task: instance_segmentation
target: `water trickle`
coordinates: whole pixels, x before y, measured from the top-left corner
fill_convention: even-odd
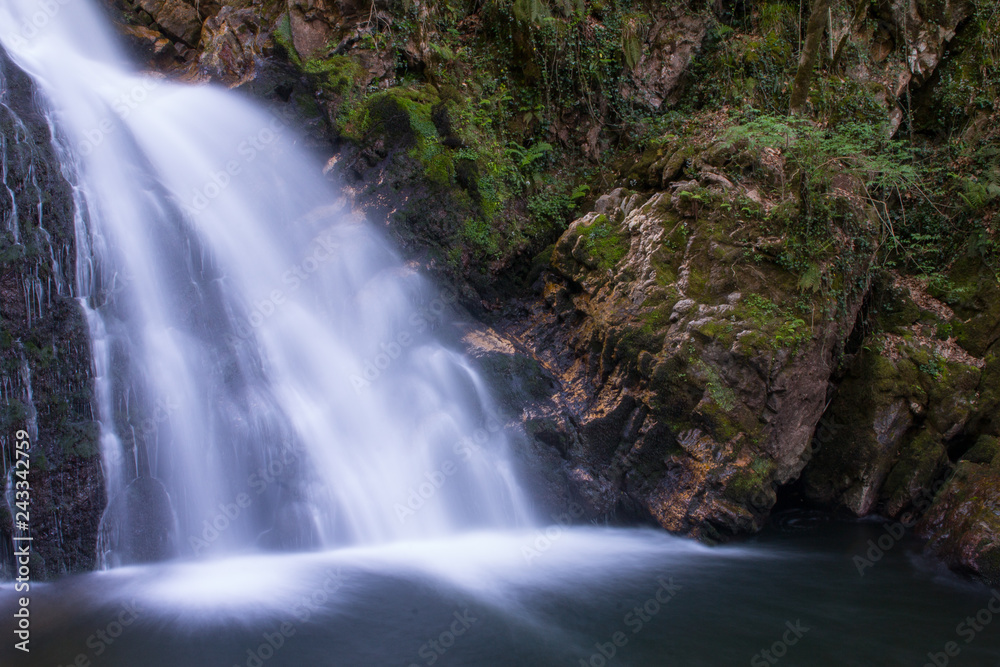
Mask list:
[[[509,465],[502,430],[493,427],[488,393],[461,355],[440,345],[434,334],[454,296],[437,290],[405,266],[372,227],[339,204],[337,191],[322,177],[321,164],[295,147],[294,133],[285,120],[220,89],[177,85],[130,71],[95,9],[82,2],[62,4],[29,36],[21,28],[38,8],[31,0],[0,2],[0,42],[43,92],[64,173],[74,188],[77,232],[76,289],[89,326],[109,505],[100,528],[100,557],[105,565],[251,548],[302,549],[447,534],[470,527],[509,527],[530,523],[530,513]],[[24,283],[29,312],[42,308],[44,286]],[[472,448],[467,444],[476,431],[490,434]]]

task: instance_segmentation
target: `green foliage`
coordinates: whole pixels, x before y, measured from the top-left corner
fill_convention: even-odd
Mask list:
[[[970,213],[978,213],[1000,196],[1000,165],[994,164],[979,178],[975,176],[960,178],[962,190],[959,194]]]
[[[876,213],[881,229],[881,242],[899,248],[900,242],[893,225],[889,197],[920,187],[912,149],[903,142],[889,140],[883,126],[863,123],[846,122],[832,128],[823,128],[805,119],[764,115],[729,130],[725,136],[730,143],[755,151],[767,148],[783,153],[794,170],[790,176],[799,182],[803,210],[787,219],[786,231],[792,237],[786,246],[799,249],[797,256],[785,254],[785,259],[795,259],[785,266],[791,270],[803,271],[802,288],[814,289],[819,283],[817,275],[807,275],[816,270],[816,262],[823,253],[830,250],[831,221],[858,215],[851,203],[852,196]],[[835,180],[846,184],[847,189],[834,187]],[[861,218],[859,225],[868,224]]]
[[[696,108],[715,107],[721,105],[750,106],[775,114],[788,112],[789,83],[794,74],[797,62],[794,47],[798,41],[798,6],[779,2],[764,3],[759,13],[752,14],[745,24],[734,27],[711,20],[703,47],[692,65],[693,90],[686,102]]]
[[[520,94],[506,102],[511,114],[530,113],[545,128],[566,110],[579,110],[595,120],[601,117],[600,107],[607,107],[612,120],[627,118],[633,115],[632,102],[620,94],[629,81],[628,70],[637,64],[642,54],[644,32],[649,24],[649,15],[632,12],[630,2],[605,5],[600,12],[600,20],[587,19],[587,13],[598,11],[594,5],[583,1],[550,4],[542,0],[487,0],[482,13],[498,68],[497,74],[504,79],[506,86]]]
[[[545,158],[549,157],[553,150],[553,146],[545,142],[539,142],[528,148],[524,148],[516,144],[511,143],[507,149],[508,153],[518,167],[525,173],[529,175],[538,171],[544,166]]]
[[[813,332],[809,323],[797,316],[789,309],[781,307],[763,295],[749,294],[741,300],[732,316],[733,320],[743,320],[752,324],[752,332],[741,339],[745,344],[755,348],[775,350],[785,348],[795,350],[812,339]]]
[[[935,355],[929,357],[928,361],[925,362],[918,365],[918,370],[923,374],[928,375],[936,379],[941,377],[945,370],[946,364],[943,358],[935,354]]]
[[[500,255],[500,250],[497,238],[487,221],[477,218],[472,218],[467,220],[463,229],[463,234],[464,238],[475,246],[480,251],[484,254],[494,258]]]
[[[551,225],[560,228],[565,228],[568,217],[576,210],[579,203],[589,191],[589,186],[579,185],[571,192],[567,194],[563,183],[563,187],[553,186],[544,189],[528,198],[527,205],[528,210],[534,219],[546,225]]]

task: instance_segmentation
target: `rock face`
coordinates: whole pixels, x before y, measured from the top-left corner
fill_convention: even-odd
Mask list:
[[[795,277],[770,261],[747,259],[767,242],[751,225],[726,212],[727,178],[708,170],[700,182],[674,182],[669,190],[648,196],[617,190],[597,200],[594,210],[573,223],[552,250],[551,271],[544,279],[544,301],[529,305],[530,316],[508,327],[511,335],[525,344],[559,378],[564,399],[578,430],[563,452],[576,491],[594,514],[630,513],[651,518],[668,530],[710,538],[758,530],[775,500],[774,488],[796,478],[805,465],[809,445],[827,401],[828,384],[839,348],[860,308],[860,295],[848,296],[844,310],[834,313],[822,299],[802,300]],[[715,158],[722,167],[731,156]]]
[[[990,487],[997,439],[1000,377],[996,359],[998,313],[995,308],[996,278],[990,275],[975,252],[954,261],[950,273],[936,284],[898,278],[874,294],[875,303],[867,326],[875,330],[852,360],[827,413],[830,420],[843,425],[836,445],[817,452],[803,473],[801,487],[808,499],[845,508],[860,516],[875,512],[892,517],[925,515],[917,531],[930,538],[929,548],[954,566],[972,571],[993,582],[1000,581],[991,534],[997,529],[996,502]]]
[[[201,32],[201,18],[194,4],[181,0],[136,0],[136,5],[147,13],[152,18],[163,33],[192,46],[197,46]]]
[[[0,355],[0,448],[4,481],[15,462],[15,433],[24,429],[30,434],[30,534],[33,538],[32,579],[39,579],[94,568],[97,527],[105,501],[98,447],[98,426],[93,420],[90,356],[86,324],[75,298],[75,245],[72,194],[51,148],[49,126],[37,109],[30,81],[0,51],[0,151],[4,167],[4,187],[0,187]],[[9,548],[15,510],[0,500],[0,576],[10,572],[12,561]]]
[[[639,100],[654,109],[660,109],[679,88],[680,83],[692,59],[699,49],[706,34],[706,25],[701,18],[676,12],[672,15],[658,15],[650,27],[637,20],[626,32],[626,57],[632,70],[633,82],[622,91],[624,95]],[[642,32],[646,33],[645,39],[640,39]]]
[[[995,456],[992,462],[980,463],[964,460],[959,463],[953,474],[917,527],[919,533],[928,539],[929,549],[954,568],[972,573],[995,585],[1000,581],[1000,460]]]

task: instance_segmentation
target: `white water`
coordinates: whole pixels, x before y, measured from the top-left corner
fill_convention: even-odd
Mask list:
[[[90,327],[104,466],[111,508],[102,524],[101,551],[106,563],[151,558],[123,553],[127,531],[161,532],[157,554],[229,552],[259,546],[296,549],[446,535],[474,527],[513,527],[530,523],[529,510],[514,480],[503,436],[491,420],[488,393],[462,357],[436,342],[432,332],[452,298],[435,290],[400,261],[370,225],[337,206],[337,190],[322,177],[319,163],[296,146],[296,136],[284,121],[225,90],[174,84],[132,72],[100,13],[85,0],[61,0],[42,7],[34,0],[0,1],[0,42],[42,91],[66,177],[74,184],[77,209],[77,290]],[[171,504],[161,509],[162,489],[148,479],[160,480]]]

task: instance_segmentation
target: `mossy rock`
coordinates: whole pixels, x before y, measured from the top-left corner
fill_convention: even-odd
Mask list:
[[[761,509],[766,509],[773,505],[775,494],[772,484],[772,476],[775,465],[769,458],[755,456],[749,465],[741,468],[728,479],[723,496],[745,507]]]
[[[397,87],[369,96],[359,110],[355,112],[357,122],[350,125],[351,129],[347,136],[357,139],[375,132],[385,138],[387,142],[407,148],[436,141],[438,137],[437,129],[432,119],[432,110],[440,101],[435,90],[430,85],[409,88]]]
[[[880,330],[892,333],[898,333],[903,327],[907,327],[917,322],[920,318],[921,313],[920,309],[913,300],[907,290],[889,287],[875,290],[874,298],[879,302],[876,312],[876,321]]]
[[[925,429],[904,446],[900,457],[893,467],[882,486],[881,499],[884,513],[890,517],[895,517],[922,497],[943,468],[948,464],[947,452],[940,434],[932,429]]]
[[[303,65],[303,71],[317,79],[318,88],[338,94],[343,94],[365,84],[370,77],[369,73],[360,63],[348,56],[331,56],[326,58],[308,60]]]
[[[928,540],[928,549],[954,568],[974,574],[992,585],[1000,585],[1000,469],[963,460],[958,464],[955,473],[938,494],[935,501],[918,526],[918,532]]]
[[[997,454],[1000,453],[1000,439],[995,436],[985,435],[981,435],[970,449],[966,451],[961,460],[973,463],[986,464],[990,464],[997,459]],[[1000,459],[996,462],[1000,465]]]
[[[891,468],[901,440],[914,421],[908,408],[914,401],[914,393],[924,392],[917,382],[918,372],[910,360],[901,359],[896,363],[872,349],[863,349],[854,360],[847,375],[838,389],[827,413],[834,423],[845,425],[839,437],[819,450],[809,462],[802,474],[803,490],[808,498],[826,504],[841,505],[860,515],[866,514],[873,509],[879,487]]]
[[[1000,337],[1000,287],[996,274],[989,268],[978,254],[970,253],[956,260],[947,274],[947,280],[932,284],[931,293],[945,302],[955,311],[956,317],[952,323],[958,343],[974,356],[983,357],[987,351]]]
[[[607,270],[613,269],[627,254],[629,247],[627,236],[623,234],[621,229],[609,219],[606,215],[600,214],[591,223],[580,228],[580,233],[585,239],[583,246],[588,257],[596,268]]]

